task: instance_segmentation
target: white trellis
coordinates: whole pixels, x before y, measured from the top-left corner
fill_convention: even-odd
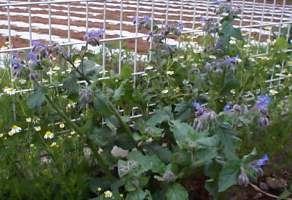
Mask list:
[[[84,42],[73,37],[75,33],[84,33],[94,26],[90,24],[101,24],[99,28],[105,28],[111,37],[104,36],[101,41],[102,45],[102,65],[105,72],[106,64],[106,43],[114,41],[119,41],[119,51],[118,71],[121,72],[122,56],[122,41],[134,40],[133,55],[133,69],[134,75],[142,73],[137,71],[139,41],[148,38],[145,33],[139,32],[138,25],[133,25],[132,20],[132,16],[140,17],[146,15],[151,16],[151,30],[153,30],[153,20],[162,23],[172,23],[180,21],[185,25],[185,29],[182,34],[201,34],[201,26],[200,17],[203,16],[215,18],[214,9],[216,6],[213,0],[109,0],[26,0],[0,0],[0,16],[5,16],[6,20],[0,20],[0,25],[7,27],[4,29],[0,29],[0,38],[8,38],[8,45],[6,49],[0,49],[0,54],[9,53],[17,51],[26,51],[31,49],[32,41],[40,39],[45,40],[50,44],[54,41],[62,40],[61,45],[69,46],[85,44]],[[292,4],[285,0],[275,0],[271,3],[266,0],[233,0],[231,5],[241,7],[240,17],[237,21],[237,26],[241,27],[242,31],[246,32],[251,40],[263,42],[268,42],[271,38],[272,28],[278,29],[277,34],[280,35],[283,27],[292,24]],[[16,47],[12,45],[15,37],[19,37],[25,41],[23,47]],[[61,36],[53,34],[55,29],[59,29],[67,33]],[[39,29],[46,30],[48,34],[42,34],[38,33]],[[112,17],[112,12],[117,13],[117,17]],[[36,18],[41,19],[42,22],[35,22]],[[55,20],[60,20],[62,23],[54,23]],[[125,29],[132,25],[131,31]],[[19,31],[19,29],[25,29],[25,31]],[[149,45],[152,47],[152,40]],[[74,25],[78,21],[78,26]],[[268,81],[273,82],[273,78]],[[151,52],[149,57],[151,60]]]

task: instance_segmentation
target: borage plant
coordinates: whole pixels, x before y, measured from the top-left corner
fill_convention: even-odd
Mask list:
[[[89,46],[98,46],[106,30],[92,30],[85,34],[86,45],[79,50],[63,47],[57,44],[48,47],[39,41],[34,42],[32,50],[27,56],[13,54],[12,67],[16,87],[33,86],[33,92],[16,94],[15,88],[5,88],[4,97],[8,99],[9,95],[14,95],[15,99],[10,102],[19,112],[15,112],[17,123],[7,119],[8,125],[2,128],[1,141],[2,148],[1,155],[1,197],[8,199],[107,199],[121,199],[136,200],[151,199],[182,200],[195,198],[191,186],[197,179],[205,181],[205,189],[216,199],[224,199],[224,192],[234,185],[248,186],[264,175],[263,167],[269,162],[268,154],[256,160],[256,151],[250,143],[250,137],[272,126],[278,115],[271,109],[276,104],[275,99],[267,95],[270,91],[265,84],[271,73],[265,68],[265,64],[273,65],[266,59],[251,58],[251,53],[239,29],[232,26],[237,12],[228,4],[219,4],[218,13],[220,21],[204,19],[203,51],[198,51],[189,46],[177,50],[167,44],[167,38],[172,34],[179,37],[184,26],[180,24],[157,26],[150,17],[134,18],[133,22],[140,28],[153,29],[149,39],[154,45],[153,60],[146,64],[145,74],[136,77],[134,82],[131,67],[125,62],[119,75],[106,70],[96,63],[98,55],[89,50]],[[272,54],[282,55],[282,60],[288,60],[283,51],[287,46],[279,46],[280,38],[271,49]],[[285,92],[290,82],[286,82],[284,88],[279,88],[279,93]],[[273,64],[279,63],[276,55],[273,59]],[[26,80],[23,86],[19,80]]]

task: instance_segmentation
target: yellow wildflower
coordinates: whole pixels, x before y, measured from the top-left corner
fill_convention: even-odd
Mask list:
[[[44,134],[44,139],[47,139],[45,140],[49,139],[53,139],[54,137],[54,133],[53,133],[50,131],[46,131],[45,136]]]

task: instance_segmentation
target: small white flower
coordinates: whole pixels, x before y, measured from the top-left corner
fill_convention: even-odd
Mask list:
[[[56,73],[56,72],[51,69],[46,73],[46,74],[50,76],[51,76]]]
[[[58,147],[57,143],[56,142],[52,142],[54,143],[51,143],[50,147]]]
[[[22,128],[16,125],[13,125],[11,129],[8,133],[9,136],[12,136],[16,134],[17,133],[21,132],[22,130]]]
[[[49,139],[53,139],[54,137],[54,133],[50,132],[52,131],[47,131],[44,136],[44,139],[48,140]]]
[[[149,66],[144,69],[146,70],[153,70],[155,68],[153,66]]]
[[[278,94],[278,91],[277,91],[273,89],[272,88],[269,92],[272,96],[276,96],[274,95]]]
[[[82,60],[78,59],[76,61],[75,59],[74,65],[76,66],[80,65],[81,61]]]
[[[71,73],[72,69],[70,68],[69,67],[66,71],[67,73]]]
[[[71,131],[70,134],[71,135],[75,135],[77,133],[75,131]]]
[[[16,92],[16,90],[12,88],[5,87],[3,90],[4,93],[10,96],[15,94]]]
[[[112,198],[112,194],[113,195],[111,191],[108,190],[104,192],[105,199],[106,198]]]
[[[171,76],[172,75],[174,74],[174,71],[167,71],[166,74]]]
[[[161,93],[163,94],[167,94],[168,92],[168,90],[166,89],[164,90],[162,90]]]
[[[60,69],[60,67],[56,66],[52,69],[55,71],[59,71]]]
[[[242,47],[246,48],[250,48],[252,46],[248,44],[247,44]]]
[[[213,59],[215,60],[217,57],[213,55],[208,56],[210,57],[208,58]]]
[[[71,109],[76,107],[76,103],[74,102],[70,103],[69,102],[66,106],[67,109]]]
[[[27,81],[24,79],[20,79],[19,82],[20,84],[24,85]]]
[[[59,124],[59,126],[61,129],[65,128],[65,124],[64,123],[60,123],[62,124]]]
[[[40,126],[36,126],[35,128],[34,126],[35,131],[39,132],[40,130],[41,132],[41,127]]]
[[[32,122],[32,118],[28,117],[30,118],[26,118],[26,122],[29,123],[30,123]]]
[[[3,133],[0,133],[0,138],[1,138],[5,135]]]
[[[101,148],[98,149],[98,154],[99,154],[103,153],[103,149]]]
[[[236,41],[234,40],[230,40],[229,44],[234,45],[236,44]]]

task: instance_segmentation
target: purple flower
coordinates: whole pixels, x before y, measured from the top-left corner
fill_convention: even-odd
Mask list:
[[[215,49],[219,50],[223,48],[222,42],[219,40],[218,40],[215,45]]]
[[[206,24],[207,20],[207,18],[203,16],[201,16],[200,19],[201,24]]]
[[[45,46],[41,41],[37,40],[33,40],[32,43],[32,45],[33,49],[37,49],[38,50],[46,48],[46,44]]]
[[[226,61],[228,64],[232,64],[236,63],[239,58],[239,55],[238,55],[234,57],[228,57],[226,60]]]
[[[14,71],[18,71],[21,70],[22,67],[23,69],[24,65],[18,53],[14,53],[12,57],[12,62],[11,60],[12,64],[12,67]]]
[[[264,154],[262,158],[257,160],[252,163],[252,167],[257,169],[260,168],[261,168],[265,165],[266,165],[269,160],[269,158],[267,154]]]
[[[256,108],[260,110],[267,110],[268,107],[271,102],[271,98],[269,96],[263,95],[264,96],[259,96],[257,101],[255,105]]]
[[[152,23],[151,22],[151,18],[150,17],[145,15],[143,18],[143,22],[146,24]]]
[[[38,74],[35,72],[30,72],[29,75],[29,79],[32,80],[37,80],[38,78]]]
[[[134,16],[132,20],[133,24],[136,25],[134,24],[139,23],[139,21],[140,21],[138,16]]]
[[[182,32],[184,28],[184,24],[181,22],[179,22],[177,26],[178,30],[181,32]]]
[[[259,118],[259,124],[261,127],[265,127],[269,125],[269,118],[267,116],[263,115]]]
[[[196,110],[196,114],[198,115],[202,115],[206,110],[204,106],[199,103],[195,101],[193,101],[192,104],[193,108]]]
[[[224,107],[224,111],[227,112],[232,110],[233,108],[233,104],[229,103],[227,103]]]
[[[48,51],[48,47],[40,41],[39,40],[35,40],[33,41],[32,42],[32,48],[31,53],[28,57],[28,59],[30,59],[35,62],[36,62],[36,60],[40,61],[41,59],[46,58],[47,58],[49,54]],[[36,55],[33,55],[34,54]]]
[[[29,52],[28,56],[28,60],[33,60],[34,61],[38,60],[38,56],[34,51],[30,51],[32,52]]]
[[[87,43],[93,45],[91,46],[95,46],[99,45],[99,41],[103,36],[105,34],[105,30],[103,29],[100,29],[96,30],[91,30],[87,32],[84,36],[84,41],[85,39]]]

